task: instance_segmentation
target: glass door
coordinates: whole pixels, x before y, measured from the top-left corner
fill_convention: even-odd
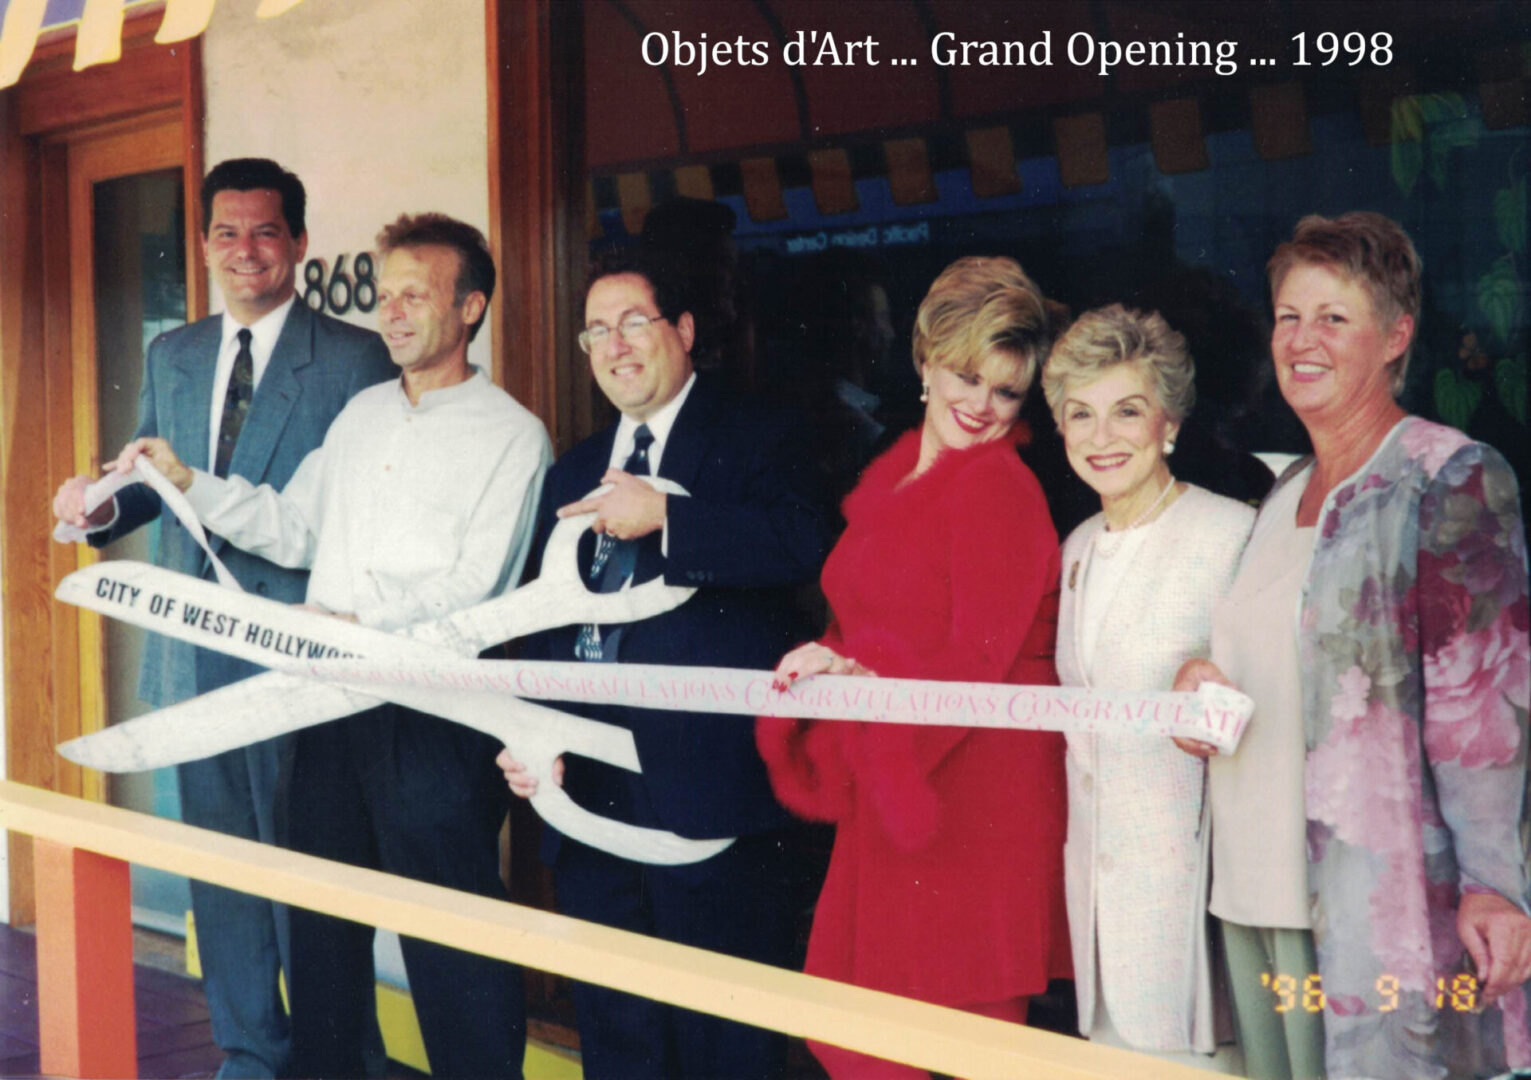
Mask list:
[[[131,437],[137,425],[137,401],[147,345],[159,334],[184,324],[187,317],[186,213],[178,123],[71,141],[69,153],[71,242],[71,308],[76,462],[82,470],[94,475]],[[146,712],[135,693],[144,632],[125,624],[92,616],[80,620],[82,729],[90,731]],[[190,894],[185,878],[136,865],[131,869],[134,922],[167,932],[182,933]],[[173,769],[100,778],[95,795],[125,808],[178,819],[181,813]],[[149,561],[159,526],[157,522],[111,544],[100,552],[99,558]]]

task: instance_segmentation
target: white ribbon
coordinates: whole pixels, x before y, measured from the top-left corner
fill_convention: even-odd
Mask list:
[[[673,666],[472,660],[486,646],[561,625],[628,622],[652,617],[686,602],[695,590],[652,581],[615,593],[591,593],[577,570],[577,544],[594,515],[562,520],[548,540],[542,577],[514,592],[397,635],[366,628],[146,564],[124,561],[101,562],[65,577],[58,598],[162,634],[277,669],[59,746],[60,754],[80,764],[108,771],[137,771],[197,759],[360,711],[387,700],[483,731],[502,741],[540,782],[532,804],[546,821],[574,839],[636,861],[670,864],[698,861],[722,850],[732,839],[696,840],[603,818],[573,803],[551,779],[552,763],[563,753],[579,754],[636,772],[642,771],[630,731],[534,704],[528,698],[725,714],[1196,738],[1232,753],[1253,711],[1250,699],[1230,689],[1205,683],[1196,693],[1114,693],[1074,688],[818,675],[777,693],[770,672]],[[216,569],[226,575],[182,494],[140,457],[139,470],[209,553]],[[93,487],[99,503],[126,483],[109,478]],[[655,486],[679,492],[675,484],[655,479]]]
[[[1253,701],[1237,690],[1205,682],[1194,692],[1149,691],[1117,692],[1081,688],[818,675],[778,692],[772,672],[726,668],[546,661],[440,660],[416,655],[405,660],[331,659],[283,665],[314,678],[392,697],[401,687],[450,695],[533,699],[626,706],[671,711],[922,725],[1190,738],[1210,743],[1222,753],[1233,754],[1252,713]]]
[[[208,557],[218,582],[226,588],[243,592],[242,586],[214,552],[198,516],[183,493],[160,472],[145,455],[135,458],[133,473],[111,472],[88,485],[84,493],[84,509],[87,516],[115,497],[120,490],[134,483],[143,482],[160,495],[166,506],[188,531]],[[55,541],[62,543],[86,542],[93,530],[85,530],[63,522],[58,522],[52,534]]]

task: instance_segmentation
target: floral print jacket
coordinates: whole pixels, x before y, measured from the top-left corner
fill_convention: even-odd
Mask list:
[[[1526,986],[1481,1013],[1454,919],[1462,890],[1493,890],[1525,908],[1528,900],[1527,711],[1531,693],[1526,550],[1515,476],[1498,453],[1452,429],[1409,416],[1395,426],[1366,465],[1331,492],[1324,507],[1299,613],[1307,754],[1305,778],[1310,902],[1325,1006],[1327,1068],[1331,1078],[1485,1076],[1531,1063]]]

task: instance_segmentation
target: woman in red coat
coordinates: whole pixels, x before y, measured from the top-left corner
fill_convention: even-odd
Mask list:
[[[1051,342],[1047,302],[1014,260],[965,257],[942,272],[920,307],[914,337],[915,364],[924,384],[925,422],[870,465],[844,505],[847,529],[825,565],[822,583],[834,617],[823,639],[787,653],[776,670],[779,686],[820,673],[1052,685],[1059,574],[1058,543],[1039,484],[1017,455],[1020,405]],[[809,973],[1024,1023],[1029,998],[1071,970],[1061,871],[1066,808],[1062,736],[1050,733],[761,718],[756,735],[779,799],[801,817],[837,823],[833,853],[811,932],[806,968]],[[836,1077],[921,1076],[916,1070],[814,1043],[819,1060]]]

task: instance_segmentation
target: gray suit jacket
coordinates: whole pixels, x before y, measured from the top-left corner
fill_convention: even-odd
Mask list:
[[[304,457],[322,443],[331,421],[356,391],[398,374],[379,335],[312,311],[299,299],[289,313],[253,399],[229,468],[253,483],[283,487]],[[139,400],[137,436],[163,436],[186,465],[208,470],[209,423],[216,361],[221,342],[221,315],[162,334],[149,346]],[[151,633],[145,645],[138,694],[149,706],[164,707],[256,673],[258,667]],[[210,577],[206,555],[172,514],[161,515],[162,501],[144,485],[131,485],[118,495],[118,518],[111,529],[94,535],[90,541],[99,547],[159,517],[161,523],[154,556],[157,565],[188,574]],[[303,601],[308,573],[282,568],[213,538],[220,557],[248,591],[282,602]]]

